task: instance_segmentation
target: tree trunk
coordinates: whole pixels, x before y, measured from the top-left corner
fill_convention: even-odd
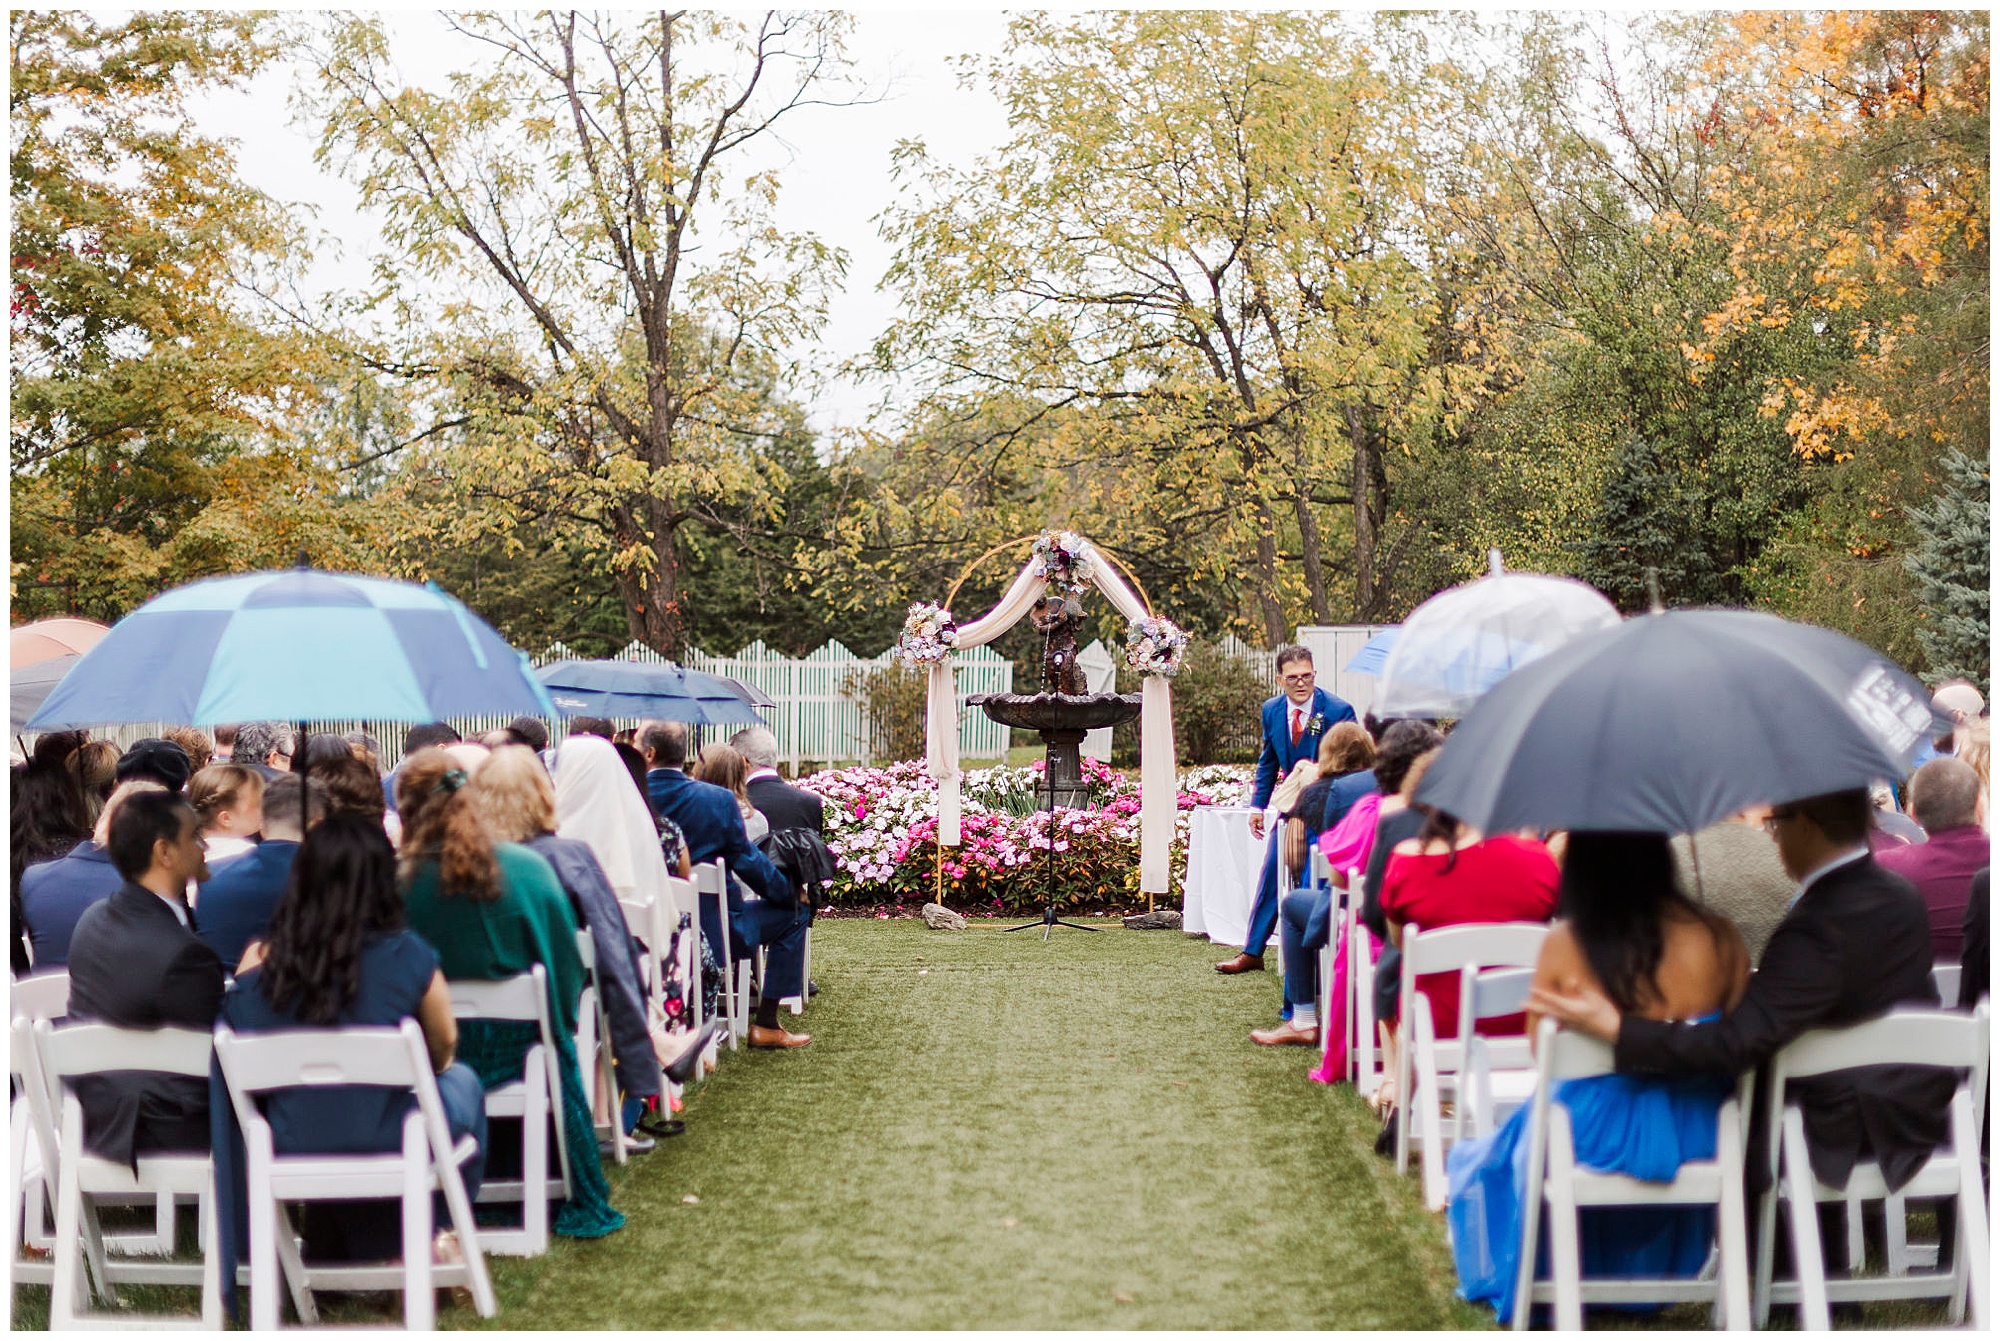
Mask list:
[[[1354,609],[1357,622],[1366,622],[1377,602],[1375,561],[1378,539],[1376,522],[1378,515],[1372,497],[1375,478],[1373,427],[1363,405],[1350,401],[1343,409],[1352,446],[1351,497],[1354,532]]]
[[[1263,616],[1266,648],[1273,649],[1283,646],[1286,641],[1283,612],[1278,596],[1277,557],[1274,520],[1267,502],[1259,497],[1254,505],[1258,528],[1256,546],[1257,592]]]
[[[1328,624],[1332,622],[1323,574],[1321,541],[1309,489],[1302,484],[1294,498],[1296,516],[1300,534],[1302,554],[1312,613],[1315,623]]]

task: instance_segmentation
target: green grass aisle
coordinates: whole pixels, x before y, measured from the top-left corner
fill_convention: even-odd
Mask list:
[[[839,921],[816,930],[814,974],[826,989],[805,1017],[815,1042],[798,1054],[738,1053],[690,1096],[687,1133],[612,1176],[627,1228],[595,1244],[560,1241],[538,1262],[495,1261],[504,1328],[967,1328],[1419,1328],[1478,1325],[1483,1314],[1455,1301],[1441,1224],[1420,1210],[1415,1188],[1368,1151],[1375,1125],[1351,1093],[1306,1083],[1306,1049],[1256,1049],[1245,1033],[1275,1014],[1275,978],[1222,979],[1209,968],[1218,951],[1173,932],[1058,932],[1046,946],[1035,931],[932,933],[918,921]],[[440,1322],[478,1323],[462,1309]]]

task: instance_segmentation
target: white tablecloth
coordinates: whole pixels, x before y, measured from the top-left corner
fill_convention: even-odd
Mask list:
[[[1250,807],[1210,807],[1198,807],[1191,811],[1183,920],[1184,933],[1205,935],[1214,943],[1242,947],[1246,941],[1249,919],[1268,842],[1275,838],[1275,826],[1267,823],[1265,839],[1253,836],[1249,822],[1258,811]]]

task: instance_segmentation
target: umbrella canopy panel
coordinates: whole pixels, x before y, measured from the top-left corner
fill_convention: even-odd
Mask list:
[[[10,669],[18,670],[41,662],[87,652],[109,632],[108,626],[94,621],[76,618],[53,618],[10,629]]]
[[[1567,578],[1528,573],[1500,573],[1442,592],[1420,605],[1399,628],[1382,667],[1374,711],[1380,716],[1458,717],[1508,674],[1587,632],[1619,623],[1619,615],[1611,602],[1589,585]]]
[[[81,655],[69,654],[11,670],[11,732],[18,735],[23,732],[28,721],[70,669],[81,661]]]
[[[1455,729],[1418,788],[1417,797],[1488,833],[1523,828],[1691,832],[1753,805],[1860,787],[1905,773],[1926,733],[1939,728],[1922,686],[1871,648],[1832,631],[1743,610],[1685,610],[1639,617],[1612,629],[1585,635],[1508,677],[1481,700]]]
[[[554,713],[521,654],[462,604],[434,586],[299,569],[205,580],[164,593],[120,621],[55,690],[27,726],[34,730],[130,721],[166,721],[198,725],[259,720],[367,719],[418,722],[478,714]]]
[[[763,725],[763,720],[728,679],[669,665],[614,660],[596,661],[565,660],[540,668],[536,673],[558,711],[566,717],[585,715],[613,718],[651,718],[703,725]]]

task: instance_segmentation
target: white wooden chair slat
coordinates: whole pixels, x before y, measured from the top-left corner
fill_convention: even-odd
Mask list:
[[[521,1079],[486,1090],[485,1104],[489,1118],[518,1119],[522,1125],[522,1176],[518,1179],[486,1179],[477,1197],[481,1204],[518,1202],[523,1208],[520,1229],[488,1227],[482,1236],[489,1252],[536,1257],[548,1250],[548,1198],[568,1198],[571,1181],[558,1061],[546,991],[547,973],[538,963],[527,972],[502,980],[453,979],[446,982],[456,1019],[535,1023],[539,1036],[524,1058]],[[554,1171],[549,1156],[551,1120],[557,1157]]]

